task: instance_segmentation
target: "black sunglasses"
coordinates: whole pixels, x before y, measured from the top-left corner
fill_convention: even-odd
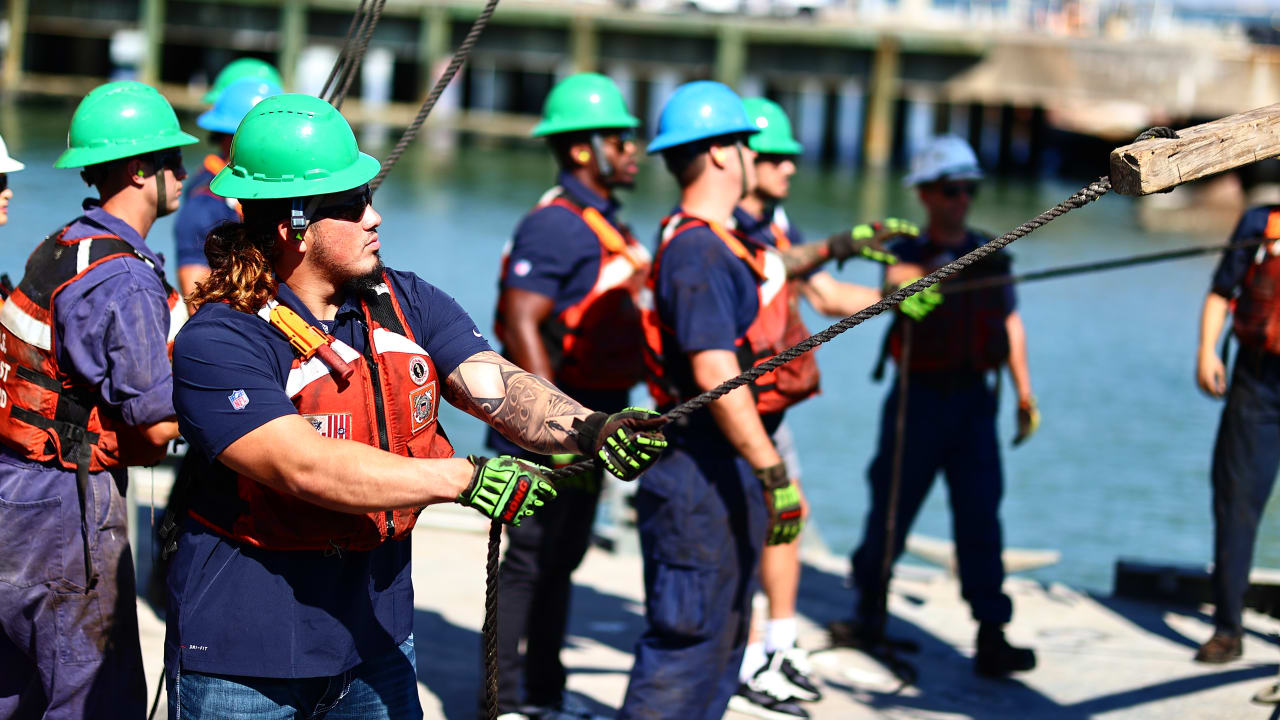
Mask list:
[[[317,207],[313,214],[313,219],[328,218],[352,222],[357,222],[361,220],[367,207],[372,204],[371,189],[366,185],[354,192],[349,192],[337,197],[333,201]]]
[[[966,195],[972,198],[977,196],[979,187],[977,183],[973,182],[964,182],[960,183],[944,183],[940,185],[939,190],[943,196],[952,199],[956,198],[962,195]]]
[[[153,154],[151,160],[155,169],[167,169],[175,173],[180,173],[183,169],[183,157],[180,150],[171,150],[166,152],[157,152]]]
[[[7,174],[3,173],[0,173],[0,193],[8,189],[8,183]]]

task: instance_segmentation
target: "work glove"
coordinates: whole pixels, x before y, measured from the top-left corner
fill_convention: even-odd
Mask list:
[[[804,526],[803,508],[799,488],[790,481],[785,464],[781,462],[770,467],[755,469],[754,473],[762,483],[769,519],[766,534],[766,545],[780,545],[792,543],[800,534]]]
[[[655,411],[644,408],[629,407],[612,414],[596,411],[584,419],[574,419],[573,428],[577,435],[577,443],[582,453],[599,461],[608,472],[623,480],[634,480],[656,461],[668,444],[661,430],[666,421]]]
[[[837,267],[842,267],[847,259],[857,256],[888,265],[895,264],[899,259],[887,250],[886,241],[894,237],[902,235],[914,237],[918,235],[918,228],[910,222],[896,218],[889,218],[881,222],[866,223],[855,226],[849,233],[836,235],[828,239],[828,248],[832,258],[837,259]]]
[[[473,455],[468,458],[475,466],[470,485],[455,499],[459,504],[475,508],[485,516],[518,527],[524,518],[532,516],[536,510],[555,498],[557,494],[555,488],[545,477],[548,469],[536,464],[507,456],[491,458]]]
[[[1017,410],[1017,432],[1012,442],[1013,446],[1018,446],[1030,438],[1039,428],[1041,421],[1041,416],[1035,396],[1031,396],[1025,401],[1020,401]]]
[[[908,317],[918,322],[922,320],[935,308],[943,302],[944,296],[937,290],[937,283],[922,291],[908,297],[900,303],[899,310]],[[921,278],[916,278],[900,283],[897,289],[905,288]]]

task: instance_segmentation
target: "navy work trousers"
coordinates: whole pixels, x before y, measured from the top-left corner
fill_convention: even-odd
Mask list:
[[[962,595],[969,604],[974,618],[980,622],[1007,623],[1012,617],[1012,602],[1003,592],[1002,535],[998,514],[1003,482],[995,423],[997,401],[983,373],[913,373],[908,380],[904,452],[895,531],[894,560],[901,554],[907,534],[940,469],[947,481]],[[877,454],[868,469],[871,499],[862,542],[853,555],[853,574],[859,597],[855,615],[867,624],[879,621],[884,590],[882,579],[887,512],[895,446],[899,391],[896,378],[884,406]]]
[[[1212,469],[1213,509],[1215,528],[1213,587],[1215,606],[1214,621],[1218,631],[1237,635],[1242,632],[1242,613],[1259,523],[1280,466],[1280,356],[1243,348],[1235,366],[1214,449]]]
[[[643,555],[647,630],[637,642],[629,686],[617,720],[720,720],[738,684],[738,671],[747,640],[752,597],[758,584],[757,572],[767,521],[761,485],[748,464],[720,440],[686,444],[676,438],[658,462],[642,476],[635,500]]]
[[[96,580],[86,583],[80,511],[75,472],[27,462],[0,450],[0,719],[13,720],[29,718],[62,719],[98,718],[141,719],[146,711],[146,693],[138,631],[134,569],[128,541],[124,470],[118,479],[108,472],[91,474],[86,499],[90,555]]]

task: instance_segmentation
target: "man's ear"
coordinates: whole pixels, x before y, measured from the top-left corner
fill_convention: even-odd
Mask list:
[[[593,150],[590,144],[585,142],[575,143],[569,148],[569,156],[572,162],[578,166],[587,166],[593,161]]]
[[[708,150],[708,154],[712,163],[721,168],[725,167],[727,158],[725,146],[713,145]]]
[[[134,158],[127,160],[126,171],[130,184],[140,187],[145,183],[146,174],[145,173],[144,162],[139,158]]]

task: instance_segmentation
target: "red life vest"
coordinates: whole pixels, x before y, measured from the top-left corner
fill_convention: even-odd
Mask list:
[[[363,354],[304,322],[292,311],[272,301],[257,314],[289,337],[296,353],[284,388],[297,410],[321,435],[363,443],[403,456],[422,458],[452,458],[453,449],[437,422],[441,383],[430,355],[413,338],[389,280],[376,290],[376,302],[361,302],[369,333]],[[224,536],[268,550],[370,550],[387,541],[407,538],[422,508],[397,508],[363,514],[344,513],[321,507],[240,474],[233,484],[213,478],[207,467],[197,471],[197,491],[188,511],[191,517]],[[354,371],[343,381],[316,351],[324,345],[330,348]]]
[[[583,298],[542,323],[540,333],[551,360],[556,382],[566,387],[588,390],[627,390],[644,377],[642,332],[640,322],[640,308],[648,304],[645,281],[650,267],[650,255],[625,226],[617,227],[592,206],[573,200],[558,186],[544,194],[535,209],[556,206],[569,210],[592,230],[600,244],[600,260],[596,278],[591,289]],[[507,341],[503,324],[504,307],[500,301],[495,318],[495,335],[506,345]],[[502,274],[505,278],[510,247],[503,254]]]
[[[782,258],[776,250],[752,243],[749,248],[741,235],[718,224],[678,213],[664,220],[662,238],[649,282],[651,291],[658,275],[662,256],[668,244],[682,233],[697,227],[707,227],[721,239],[733,254],[746,264],[757,280],[758,300],[757,315],[744,334],[736,340],[738,361],[742,369],[753,367],[808,336],[791,301],[791,295]],[[666,352],[665,343],[672,333],[658,316],[656,308],[649,307],[642,314],[646,345],[645,352],[649,389],[659,408],[664,409],[697,395],[700,391],[694,382],[687,358]],[[756,401],[756,409],[761,415],[777,413],[817,392],[819,383],[817,364],[810,352],[760,377],[750,386]]]
[[[1272,241],[1257,247],[1255,259],[1246,272],[1240,294],[1235,303],[1233,319],[1233,331],[1243,346],[1275,354],[1280,354],[1280,257],[1275,253],[1280,252],[1280,243],[1274,242],[1280,239],[1280,207],[1270,212],[1262,239]]]
[[[945,300],[915,325],[909,367],[910,372],[981,372],[1001,367],[1008,360],[1009,346],[1006,322],[1009,312],[1005,287],[990,287],[946,295]],[[1005,253],[997,253],[971,266],[956,281],[965,282],[987,277],[1007,275],[1010,270],[1010,261]],[[900,314],[890,329],[887,340],[888,350],[901,368],[901,323],[906,322]],[[944,264],[939,261],[940,251],[936,250],[923,258],[921,263],[928,272]],[[939,284],[939,290],[945,293],[948,282]]]
[[[117,432],[125,426],[117,410],[103,403],[99,387],[82,384],[59,367],[53,327],[53,307],[59,292],[100,264],[116,258],[138,258],[155,269],[166,291],[170,315],[168,341],[171,356],[173,338],[187,318],[186,305],[152,262],[119,236],[104,233],[66,241],[67,227],[45,239],[29,257],[22,280],[0,310],[0,431],[0,442],[31,461],[54,462],[73,471],[83,459],[80,454],[86,444],[90,449],[88,469],[92,472],[128,465],[129,457],[121,458]]]

